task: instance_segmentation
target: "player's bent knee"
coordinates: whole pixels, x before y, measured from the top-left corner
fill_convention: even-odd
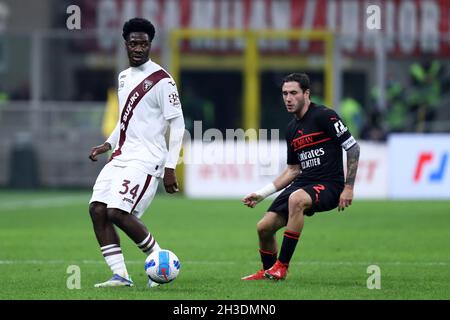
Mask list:
[[[258,234],[263,234],[267,232],[268,231],[267,224],[265,222],[261,221],[259,221],[256,226],[256,227]]]
[[[301,209],[302,211],[308,207],[308,199],[301,193],[294,193],[289,196],[289,206],[290,208],[294,208]]]
[[[257,224],[257,233],[262,237],[268,236],[272,236],[276,231],[272,225],[272,224],[267,221],[263,220],[260,220]]]

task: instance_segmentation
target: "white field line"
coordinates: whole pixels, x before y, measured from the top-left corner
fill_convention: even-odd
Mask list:
[[[54,197],[48,197],[40,199],[26,200],[17,199],[9,201],[7,199],[0,201],[0,211],[5,210],[23,209],[30,208],[61,207],[74,204],[80,204],[85,203],[87,208],[89,200],[89,196],[84,195],[64,196],[59,196],[55,195]]]
[[[299,262],[292,262],[291,265],[319,265],[342,266],[367,266],[371,265],[388,266],[449,266],[450,262],[439,262],[435,261],[427,262],[375,262],[353,261],[301,261]],[[54,260],[0,260],[0,265],[20,265],[18,264],[37,265],[74,264],[105,264],[105,261],[101,260],[82,260],[78,261]],[[226,261],[183,261],[182,264],[201,265],[242,265],[242,262]],[[125,262],[128,264],[143,264],[144,260],[140,261],[136,260],[130,260]],[[255,264],[255,262],[247,262],[244,264]]]

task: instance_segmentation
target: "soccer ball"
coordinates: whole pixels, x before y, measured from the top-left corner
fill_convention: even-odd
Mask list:
[[[181,265],[179,260],[177,256],[170,250],[163,249],[161,250],[152,252],[145,260],[145,271],[149,279],[157,283],[162,284],[170,282],[174,280],[178,276]]]

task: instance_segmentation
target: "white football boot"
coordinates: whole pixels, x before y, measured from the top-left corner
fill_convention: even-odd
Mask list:
[[[118,287],[122,286],[133,287],[134,285],[132,280],[130,279],[132,278],[128,279],[122,277],[117,274],[114,274],[111,279],[110,279],[107,281],[102,283],[98,283],[93,286],[97,288],[114,287]]]

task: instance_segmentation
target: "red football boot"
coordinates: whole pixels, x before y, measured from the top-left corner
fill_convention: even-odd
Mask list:
[[[269,269],[265,271],[265,277],[269,279],[276,280],[283,280],[286,278],[288,269],[288,265],[286,265],[277,260],[275,264]]]
[[[254,274],[249,275],[242,278],[240,279],[243,280],[263,280],[268,279],[265,276],[265,271],[266,270],[262,269],[260,270]]]

